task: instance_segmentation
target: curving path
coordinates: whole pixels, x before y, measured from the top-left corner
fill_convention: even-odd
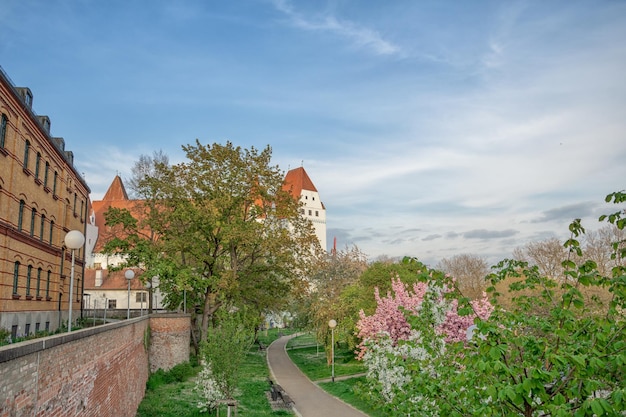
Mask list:
[[[267,359],[272,379],[283,388],[295,403],[294,407],[296,414],[302,417],[367,417],[367,415],[334,397],[328,394],[312,382],[293,364],[288,355],[285,348],[289,339],[296,335],[282,337],[273,342],[267,349]]]

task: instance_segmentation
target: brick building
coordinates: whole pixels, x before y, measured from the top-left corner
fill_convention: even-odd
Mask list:
[[[0,327],[11,331],[13,336],[22,336],[45,330],[55,330],[67,317],[70,280],[71,252],[64,247],[64,237],[69,230],[86,231],[90,189],[73,164],[73,152],[65,150],[64,138],[52,137],[50,133],[50,119],[46,116],[37,115],[32,109],[33,95],[29,88],[15,86],[0,67]],[[75,251],[76,261],[73,304],[73,311],[80,310],[84,265],[84,248]]]

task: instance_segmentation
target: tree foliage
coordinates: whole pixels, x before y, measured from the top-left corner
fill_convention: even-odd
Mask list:
[[[144,198],[144,209],[147,214],[143,227],[149,229],[157,238],[145,243],[150,249],[150,256],[135,259],[160,278],[160,288],[170,306],[177,306],[186,298],[188,304],[201,315],[198,326],[199,340],[205,339],[214,314],[223,306],[244,306],[260,314],[264,311],[283,308],[291,292],[302,288],[312,260],[320,249],[310,222],[299,215],[299,203],[283,186],[284,174],[277,166],[271,165],[271,147],[262,150],[238,148],[231,143],[204,145],[197,141],[192,145],[184,146],[186,161],[170,166],[165,158],[154,157],[148,170],[141,163],[140,172],[150,172],[150,175],[139,175],[136,192]],[[132,250],[140,248],[140,239],[135,241],[116,242],[117,250],[130,255],[129,264],[132,258]]]

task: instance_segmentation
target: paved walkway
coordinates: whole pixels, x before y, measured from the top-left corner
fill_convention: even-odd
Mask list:
[[[281,337],[271,344],[267,350],[267,360],[273,380],[282,387],[295,403],[295,413],[302,417],[367,417],[367,415],[328,394],[308,379],[292,362],[288,356],[285,348],[289,339],[296,335]]]

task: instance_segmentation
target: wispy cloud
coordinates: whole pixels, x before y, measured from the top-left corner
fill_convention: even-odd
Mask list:
[[[316,31],[333,33],[348,40],[359,48],[367,49],[379,55],[396,55],[401,54],[401,48],[393,43],[384,39],[377,31],[359,25],[347,20],[341,20],[330,14],[322,14],[317,17],[309,17],[296,11],[292,4],[287,0],[274,0],[273,3],[277,10],[285,14],[289,19],[290,24],[298,28],[309,31]]]
[[[543,211],[540,217],[532,220],[531,223],[539,223],[553,221],[569,221],[575,218],[580,218],[592,215],[597,204],[593,202],[580,202],[582,203],[573,204]]]
[[[510,237],[515,235],[519,233],[519,231],[511,229],[503,230],[496,230],[476,229],[463,233],[463,237],[470,239],[492,239]]]

